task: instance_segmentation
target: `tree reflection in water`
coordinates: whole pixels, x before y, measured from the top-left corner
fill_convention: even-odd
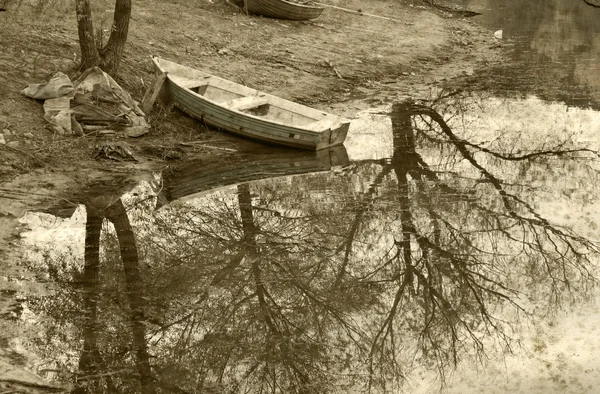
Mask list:
[[[586,157],[591,153],[558,143],[527,151],[527,146],[505,148],[496,141],[484,144],[461,135],[447,119],[461,97],[449,96],[424,104],[411,101],[395,104],[391,111],[394,151],[391,159],[359,162],[334,172],[239,184],[234,195],[222,191],[184,203],[174,203],[151,213],[147,205],[131,207],[127,215],[120,200],[100,217],[88,209],[83,305],[89,331],[85,331],[79,366],[81,374],[90,377],[77,392],[232,392],[311,393],[360,391],[399,392],[406,376],[415,366],[438,370],[442,376],[466,354],[482,357],[490,346],[513,347],[518,314],[528,314],[523,302],[530,300],[555,307],[567,295],[584,294],[594,282],[592,258],[598,251],[596,245],[565,227],[556,225],[536,208],[545,202],[533,183],[522,184],[523,174],[541,171]],[[100,242],[99,230],[104,216],[113,222],[120,247],[120,259]],[[123,263],[123,280],[116,280],[102,273],[99,255]]]

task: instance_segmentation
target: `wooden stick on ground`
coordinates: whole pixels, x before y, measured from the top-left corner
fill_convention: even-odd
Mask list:
[[[145,94],[142,101],[142,111],[147,115],[149,114],[157,97],[164,82],[167,76],[167,72],[163,72],[157,76],[152,85],[148,89]]]
[[[354,14],[376,18],[393,21],[400,22],[404,22],[404,21],[397,19],[389,17],[378,15],[368,13],[356,10],[331,5],[317,2],[314,3],[320,6],[331,8]]]
[[[344,79],[342,75],[340,73],[335,67],[330,60],[326,60],[326,62],[333,70],[339,79]]]

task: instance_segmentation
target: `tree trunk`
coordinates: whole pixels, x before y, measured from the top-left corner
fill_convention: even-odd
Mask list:
[[[79,41],[82,59],[81,62],[81,69],[86,69],[95,65],[99,64],[100,56],[96,46],[93,25],[92,14],[89,0],[76,0],[76,13],[78,28]]]
[[[132,0],[116,0],[112,27],[109,39],[105,47],[99,50],[95,39],[92,14],[89,0],[76,0],[76,13],[78,26],[79,40],[82,60],[81,61],[81,69],[86,69],[97,65],[110,75],[114,76],[117,74],[120,62],[125,46],[128,34],[129,23],[131,14]]]
[[[100,65],[103,70],[109,74],[114,76],[117,72],[119,67],[121,58],[123,54],[127,38],[132,6],[132,0],[116,0],[113,23],[108,43],[101,51],[102,60]]]

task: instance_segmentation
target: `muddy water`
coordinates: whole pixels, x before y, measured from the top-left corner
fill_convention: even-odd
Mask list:
[[[600,107],[600,74],[597,69],[600,62],[600,8],[593,7],[580,0],[534,0],[530,1],[510,0],[455,0],[448,2],[483,14],[471,19],[495,31],[502,30],[503,35],[502,42],[508,46],[509,55],[505,63],[494,65],[480,76],[482,87],[500,92],[533,93],[546,99],[562,101],[570,105]]]
[[[91,196],[44,213],[32,211],[22,219],[23,266],[34,272],[37,281],[54,285],[50,295],[26,296],[10,316],[23,332],[14,346],[29,356],[27,367],[52,382],[79,392],[330,392],[397,392],[402,388],[427,387],[452,369],[456,361],[480,357],[501,357],[507,348],[518,350],[520,342],[537,332],[536,342],[526,343],[530,356],[544,358],[552,341],[536,330],[541,321],[591,297],[597,263],[598,160],[587,148],[598,148],[589,126],[598,124],[597,112],[534,99],[500,99],[483,93],[437,94],[429,99],[363,113],[353,122],[346,146],[324,151],[243,156],[237,164],[189,165],[149,176],[118,194]],[[594,341],[581,352],[598,354]],[[599,378],[596,369],[581,380]],[[591,311],[581,324],[590,324]]]

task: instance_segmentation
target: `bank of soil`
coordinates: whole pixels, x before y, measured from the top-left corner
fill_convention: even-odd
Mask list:
[[[327,4],[347,9],[327,8],[318,19],[311,21],[286,21],[246,15],[226,0],[176,1],[149,1],[135,2],[126,51],[117,81],[139,101],[153,78],[150,57],[155,54],[282,97],[351,118],[360,110],[410,96],[424,95],[431,88],[499,61],[500,43],[492,34],[467,20],[431,7],[424,1],[392,0],[327,0]],[[114,137],[80,137],[55,135],[46,128],[41,103],[24,97],[19,93],[28,83],[45,81],[58,70],[76,77],[79,54],[74,7],[71,1],[4,1],[6,10],[0,13],[0,129],[6,143],[0,145],[0,253],[3,258],[0,291],[26,291],[22,286],[13,290],[12,278],[27,280],[27,273],[12,262],[18,260],[12,245],[17,233],[17,220],[26,210],[47,208],[59,201],[77,202],[89,189],[101,194],[116,193],[127,185],[134,174],[149,170],[160,170],[173,161],[201,158],[205,160],[235,160],[234,150],[265,149],[206,127],[163,105],[156,105],[150,120],[152,128],[147,136],[127,140],[138,161],[121,163],[93,159],[95,146]],[[111,0],[94,2],[94,17],[99,36],[106,40],[112,17]],[[2,304],[0,312],[6,316],[10,307]],[[0,341],[9,341],[8,331]]]

